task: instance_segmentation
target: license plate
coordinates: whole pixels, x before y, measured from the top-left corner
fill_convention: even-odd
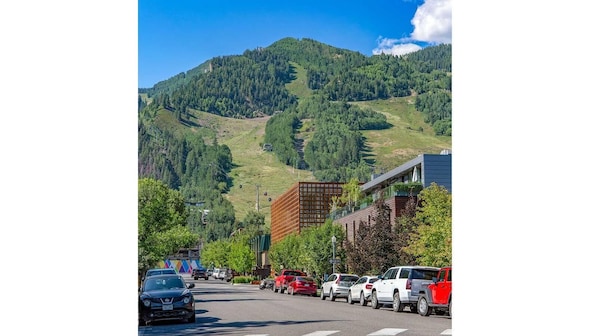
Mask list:
[[[173,310],[173,305],[171,304],[163,304],[162,306],[162,310]]]
[[[309,284],[304,284],[305,287],[309,287],[311,285]]]

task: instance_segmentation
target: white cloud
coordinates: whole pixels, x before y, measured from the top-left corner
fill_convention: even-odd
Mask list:
[[[452,43],[452,0],[425,0],[423,4],[417,8],[416,13],[410,22],[415,26],[410,38],[396,39],[379,37],[377,41],[378,45],[372,52],[375,56],[382,53],[398,56],[422,49],[418,44],[411,43],[416,41],[430,44],[447,43]]]
[[[413,40],[422,41],[433,43],[451,43],[452,39],[452,0],[426,0],[424,4],[417,9],[414,17],[411,21],[415,28],[411,36]]]
[[[383,54],[391,54],[395,56],[399,56],[422,49],[422,47],[412,43],[401,44],[400,41],[401,40],[384,38],[379,37],[377,41],[379,46],[371,52],[375,55]]]

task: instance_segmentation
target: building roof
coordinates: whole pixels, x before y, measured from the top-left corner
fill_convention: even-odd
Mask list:
[[[397,177],[407,174],[413,171],[413,168],[417,166],[421,167],[423,162],[426,157],[437,156],[452,155],[448,152],[444,152],[440,154],[420,154],[415,158],[395,168],[390,171],[379,176],[362,185],[361,188],[362,192],[366,193],[366,194],[377,188],[392,184]]]

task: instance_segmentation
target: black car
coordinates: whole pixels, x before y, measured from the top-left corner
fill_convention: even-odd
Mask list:
[[[197,268],[192,270],[192,278],[193,276],[194,280],[198,280],[199,278],[203,278],[204,280],[208,280],[208,275],[206,270],[202,268]]]
[[[139,296],[139,326],[150,324],[155,321],[170,320],[180,320],[185,322],[194,323],[196,319],[195,314],[195,301],[190,289],[194,287],[194,283],[186,284],[182,276],[178,274],[165,274],[161,275],[148,276],[144,281]]]

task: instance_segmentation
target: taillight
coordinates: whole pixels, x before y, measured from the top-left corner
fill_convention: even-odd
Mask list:
[[[336,281],[336,284],[339,284],[340,282],[340,278],[341,280],[340,276],[339,276]]]
[[[367,289],[371,289],[373,287],[372,284],[368,283],[369,284],[366,284],[365,288]]]
[[[406,283],[406,289],[411,289],[412,287],[412,280],[410,279],[408,279]]]

